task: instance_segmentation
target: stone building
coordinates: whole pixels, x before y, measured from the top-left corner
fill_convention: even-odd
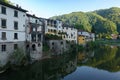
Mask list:
[[[26,23],[27,24],[26,31],[26,49],[27,53],[30,57],[30,59],[35,60],[39,60],[42,56],[42,47],[43,43],[42,45],[43,37],[42,30],[43,24],[41,20],[40,22],[40,19],[34,15],[27,14],[27,18]]]
[[[57,55],[62,54],[67,51],[69,50],[70,46],[71,45],[67,44],[68,43],[64,40],[48,40],[47,43],[50,47],[50,49],[52,53],[52,55]]]

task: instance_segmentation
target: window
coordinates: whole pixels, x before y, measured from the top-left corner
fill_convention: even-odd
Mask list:
[[[39,43],[38,46],[39,47],[42,45]]]
[[[33,28],[33,31],[36,31],[36,28]]]
[[[36,41],[36,34],[34,33],[31,34],[32,40],[32,41]]]
[[[16,33],[14,33],[14,39],[18,39],[18,34]]]
[[[36,47],[34,43],[32,46],[32,50],[35,51],[36,49]]]
[[[26,45],[26,49],[29,49],[29,45]]]
[[[2,53],[3,52],[6,51],[6,45],[2,45],[1,48]]]
[[[65,28],[68,29],[68,27]]]
[[[41,41],[41,34],[38,34],[38,41]]]
[[[65,34],[64,37],[65,39]]]
[[[2,40],[6,40],[6,32],[2,32]]]
[[[51,31],[52,32],[53,32],[52,28]]]
[[[61,42],[61,45],[63,45],[63,42]]]
[[[25,15],[22,16],[25,17]]]
[[[15,10],[14,13],[14,17],[18,17],[18,11]]]
[[[37,20],[34,21],[37,23]]]
[[[18,49],[18,44],[14,44],[14,50]]]
[[[54,45],[54,42],[52,42],[52,45]]]
[[[15,21],[14,24],[14,29],[17,30],[18,28],[18,22]]]
[[[71,32],[71,37],[73,37],[73,34]]]
[[[54,30],[54,33],[56,33],[56,30]]]
[[[1,19],[1,26],[2,28],[6,28],[6,19]]]
[[[1,6],[3,7],[1,7],[1,12],[2,14],[6,14],[6,7]]]
[[[48,29],[48,32],[50,32],[50,29]]]

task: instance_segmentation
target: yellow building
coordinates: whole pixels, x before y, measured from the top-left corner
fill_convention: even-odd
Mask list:
[[[85,36],[81,35],[78,35],[78,44],[85,44],[86,40],[85,42]]]

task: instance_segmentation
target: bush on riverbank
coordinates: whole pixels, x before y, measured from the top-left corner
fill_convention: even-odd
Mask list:
[[[23,50],[19,48],[17,49],[16,49],[10,57],[10,62],[15,65],[21,65],[25,64],[26,61],[27,63],[27,58]]]
[[[43,52],[48,52],[50,49],[49,45],[46,43],[44,43],[43,46]]]
[[[45,36],[45,40],[62,40],[62,37],[57,35],[50,34],[46,34]]]
[[[87,42],[86,47],[88,49],[92,49],[92,50],[100,46],[102,44],[100,43],[95,41],[93,42],[92,40],[91,42]]]
[[[92,41],[88,42],[87,41],[86,45],[82,46],[84,45],[78,45],[76,46],[79,52],[80,51],[88,50],[86,51],[91,50],[98,48],[101,44],[100,42]]]
[[[76,45],[78,51],[83,51],[85,49],[83,45]]]

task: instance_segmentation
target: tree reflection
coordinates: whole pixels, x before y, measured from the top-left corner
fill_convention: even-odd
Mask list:
[[[78,65],[81,65],[79,66],[83,65],[95,67],[101,69],[107,70],[111,72],[115,72],[120,71],[120,62],[119,64],[120,60],[120,47],[114,46],[104,45],[106,46],[101,46],[94,50],[95,51],[90,51],[88,52],[84,51],[85,59],[81,59],[83,60],[81,62],[78,56]],[[77,55],[79,55],[83,54],[83,52],[81,52]],[[88,59],[86,62],[82,62],[86,59]]]
[[[21,68],[17,70],[10,70],[7,72],[1,75],[0,78],[0,80],[2,80],[1,78],[5,78],[5,80],[59,80],[68,74],[76,70],[77,62],[77,58],[75,53],[73,56],[73,53],[69,53],[62,55],[58,56],[54,56],[51,58],[42,60],[31,65],[24,67]]]

